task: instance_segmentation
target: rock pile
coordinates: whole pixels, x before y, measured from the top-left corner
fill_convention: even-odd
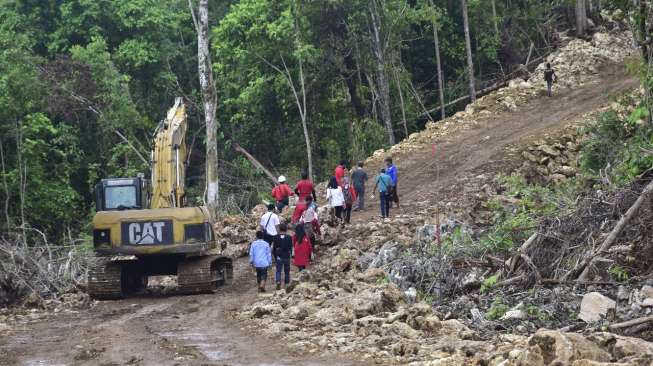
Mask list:
[[[568,179],[576,176],[578,167],[577,161],[580,149],[582,145],[582,137],[574,127],[568,127],[566,132],[558,136],[548,136],[533,143],[521,153],[524,160],[521,170],[529,179],[529,181],[535,181],[552,182],[556,184],[564,182]]]

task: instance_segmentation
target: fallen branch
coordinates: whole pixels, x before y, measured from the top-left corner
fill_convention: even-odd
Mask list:
[[[511,274],[516,270],[517,262],[518,264],[520,257],[521,259],[521,254],[525,254],[535,242],[538,237],[538,233],[536,232],[529,237],[522,245],[518,250],[517,254],[511,258],[510,262],[509,271],[508,273]]]
[[[572,270],[564,277],[564,281],[576,277],[577,273],[582,273],[578,277],[578,281],[585,281],[589,274],[589,270],[594,259],[606,251],[615,243],[617,238],[629,222],[637,213],[643,204],[648,201],[650,195],[653,190],[653,179],[644,189],[636,201],[621,218],[596,252],[587,256]]]
[[[653,322],[653,315],[649,315],[651,316],[642,317],[618,323],[612,324],[608,326],[608,329],[612,331],[618,330],[635,326],[645,323],[649,322]]]
[[[237,143],[233,143],[232,146],[234,150],[240,153],[246,157],[253,165],[264,173],[273,183],[273,185],[277,185],[277,178],[268,170],[256,159],[248,152]]]

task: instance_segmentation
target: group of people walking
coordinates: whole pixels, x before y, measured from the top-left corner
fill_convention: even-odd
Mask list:
[[[317,213],[317,197],[314,185],[304,171],[294,190],[288,185],[286,177],[280,175],[271,193],[276,203],[267,205],[267,212],[261,217],[255,240],[250,247],[250,264],[256,269],[258,289],[264,293],[268,270],[274,263],[276,267],[275,279],[277,291],[283,285],[290,284],[290,268],[291,262],[301,271],[311,264],[314,257],[314,247],[317,236],[320,235],[320,224]],[[350,224],[352,211],[365,211],[365,186],[368,179],[363,162],[359,162],[350,174],[346,161],[342,160],[336,167],[333,174],[328,181],[325,198],[331,213],[341,225]],[[380,218],[385,221],[389,220],[389,213],[392,203],[399,205],[397,190],[397,169],[390,158],[385,158],[385,166],[375,178],[371,197],[373,200],[378,190],[380,202]],[[290,198],[296,194],[298,198],[289,224],[283,222],[279,215],[285,208],[290,206]],[[287,232],[291,229],[295,232],[291,235]]]

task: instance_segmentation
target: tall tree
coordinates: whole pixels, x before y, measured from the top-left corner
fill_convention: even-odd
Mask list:
[[[382,17],[383,3],[379,4],[377,0],[370,1],[369,10],[371,21],[372,44],[373,52],[376,63],[377,79],[379,98],[381,119],[385,127],[389,145],[394,145],[396,142],[391,118],[390,107],[390,88],[388,78],[386,74],[386,55],[390,41],[390,32],[387,28],[387,24],[384,26]]]
[[[209,48],[209,33],[208,0],[199,0],[198,11],[198,17],[195,16],[195,12],[193,4],[193,0],[188,0],[191,13],[196,30],[198,43],[198,70],[200,86],[202,97],[207,138],[206,139],[206,195],[205,200],[208,205],[215,208],[219,197],[218,168],[217,139],[217,126],[215,117],[217,104],[217,94],[213,76],[212,66]]]
[[[586,0],[576,0],[575,12],[576,22],[576,28],[577,36],[580,37],[584,36],[586,34],[587,24],[587,11]]]
[[[441,61],[438,31],[438,15],[432,0],[430,2],[431,9],[430,10],[431,14],[430,15],[432,28],[433,32],[434,48],[436,59],[436,68],[438,87],[440,105],[441,115],[441,119],[444,119],[446,116],[445,107],[443,74],[441,66]]]
[[[465,41],[467,57],[467,64],[469,84],[469,90],[470,100],[472,103],[476,101],[475,81],[474,72],[474,68],[472,54],[469,26],[468,11],[467,4],[466,0],[461,0],[462,11],[463,17],[463,22],[465,37]]]

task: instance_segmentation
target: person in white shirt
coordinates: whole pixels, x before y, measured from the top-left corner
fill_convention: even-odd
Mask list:
[[[338,184],[337,180],[335,176],[331,177],[331,178],[327,187],[326,195],[326,199],[328,203],[329,207],[333,208],[335,212],[335,216],[340,220],[342,220],[342,215],[345,203],[345,201],[342,189]]]
[[[259,226],[261,231],[263,231],[264,235],[264,240],[272,245],[274,238],[278,235],[278,231],[280,223],[278,215],[274,213],[275,205],[273,204],[268,204],[267,208],[268,212],[264,214],[261,218]]]
[[[315,207],[312,201],[312,197],[307,195],[306,200],[307,209],[302,213],[299,223],[304,225],[305,233],[310,236],[311,242],[315,247],[316,243],[316,234],[314,226],[315,225],[319,226],[318,216],[315,210]]]

